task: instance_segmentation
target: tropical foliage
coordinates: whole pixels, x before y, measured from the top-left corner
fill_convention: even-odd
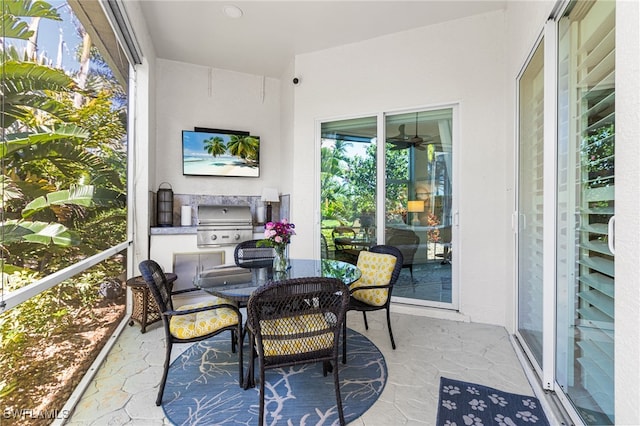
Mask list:
[[[69,72],[46,65],[35,49],[39,22],[43,19],[61,20],[59,12],[45,1],[5,0],[0,31],[3,35],[0,57],[2,103],[0,112],[3,136],[0,148],[0,208],[2,212],[0,239],[2,286],[3,294],[8,294],[39,279],[125,240],[126,236],[126,188],[125,109],[123,90],[92,46],[79,47],[80,71]],[[102,263],[92,274],[70,279],[56,288],[37,296],[0,316],[0,363],[3,371],[11,371],[20,360],[20,354],[27,337],[49,333],[92,305],[98,296],[96,288],[105,279],[119,274],[123,269],[122,258]],[[10,394],[16,383],[6,378],[0,385],[0,395]],[[85,43],[91,43],[90,37],[79,27]],[[19,46],[21,42],[28,42],[22,53]],[[91,68],[91,57],[98,66]]]
[[[321,211],[323,221],[337,223],[344,225],[352,225],[357,221],[362,222],[364,216],[368,216],[374,214],[376,210],[376,161],[377,145],[372,143],[368,145],[364,156],[358,155],[348,155],[348,149],[353,144],[342,140],[334,140],[324,144],[321,148],[321,198],[322,202]],[[407,150],[401,151],[386,149],[387,176],[385,212],[401,211],[407,203],[408,159]]]
[[[250,166],[256,166],[259,162],[259,139],[253,136],[231,135],[229,141],[225,144],[224,140],[218,136],[214,136],[204,141],[204,150],[209,154],[215,157],[223,155],[228,152],[232,155],[241,158]]]
[[[589,186],[593,188],[605,186],[611,186],[614,184],[613,179],[614,161],[615,157],[614,153],[615,145],[615,130],[613,124],[609,124],[597,128],[593,130],[583,139],[581,152],[586,169],[589,173]]]

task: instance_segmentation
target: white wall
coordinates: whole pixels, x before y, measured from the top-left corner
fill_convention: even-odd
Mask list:
[[[615,191],[616,203],[615,274],[615,403],[616,423],[621,425],[640,424],[640,390],[638,386],[640,377],[640,290],[640,190],[640,3],[628,0],[616,2],[616,186]]]
[[[134,209],[128,208],[128,214],[132,217],[133,229],[133,255],[129,262],[129,275],[133,276],[138,275],[138,264],[143,260],[148,259],[149,247],[148,231],[149,227],[149,218],[148,211],[150,182],[154,181],[155,150],[152,142],[155,138],[156,133],[155,120],[155,102],[156,92],[155,75],[156,53],[139,6],[138,2],[128,2],[124,4],[130,20],[135,29],[135,34],[143,56],[142,64],[137,66],[134,74],[135,84],[131,85],[135,93],[131,107],[135,118],[134,128],[129,130],[130,157],[130,167],[133,171],[134,181],[129,183],[129,187],[133,189]]]
[[[294,75],[294,62],[292,61],[283,74],[281,80],[281,105],[280,109],[281,115],[280,119],[281,127],[280,149],[279,154],[282,166],[280,171],[279,188],[280,192],[284,194],[291,194],[292,192],[294,177],[293,172],[293,168],[288,166],[293,163],[294,141],[294,127],[295,105],[294,101],[295,87],[292,82]]]
[[[293,256],[313,256],[314,242],[313,235],[318,232],[318,197],[316,191],[319,173],[316,169],[314,124],[316,120],[369,114],[400,109],[458,103],[460,114],[456,172],[460,219],[459,238],[455,253],[462,267],[460,271],[460,311],[474,321],[505,325],[512,316],[511,264],[506,263],[511,247],[503,244],[512,230],[506,193],[513,183],[504,175],[504,160],[508,141],[506,132],[509,113],[505,108],[505,68],[504,13],[496,12],[409,31],[297,57],[295,70],[302,83],[295,88],[294,181],[292,202],[293,220],[297,227],[298,236],[292,247]]]
[[[174,193],[220,195],[260,195],[263,187],[279,187],[281,169],[283,165],[280,153],[280,107],[280,81],[276,79],[172,61],[158,59],[156,68],[157,78],[156,114],[155,118],[156,138],[154,145],[156,150],[155,180],[150,183],[150,189],[155,191],[162,182],[168,182],[172,187]],[[260,162],[260,178],[182,176],[182,155],[181,130],[193,130],[194,127],[202,127],[248,131],[261,138]]]

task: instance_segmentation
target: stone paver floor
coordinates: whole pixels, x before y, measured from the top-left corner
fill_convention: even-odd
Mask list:
[[[515,393],[534,395],[516,355],[506,330],[502,327],[462,322],[398,313],[392,310],[392,324],[397,349],[392,351],[383,310],[368,314],[370,329],[365,331],[361,313],[351,312],[348,316],[348,326],[366,336],[375,343],[384,355],[388,368],[388,381],[380,398],[365,414],[349,424],[356,426],[405,425],[434,425],[436,418],[440,376],[477,383]],[[160,425],[171,424],[165,417],[162,408],[155,405],[158,383],[161,377],[164,354],[164,333],[160,322],[148,327],[146,334],[141,334],[138,326],[126,327],[74,410],[66,425]],[[185,349],[186,345],[175,345],[173,351],[173,360]]]

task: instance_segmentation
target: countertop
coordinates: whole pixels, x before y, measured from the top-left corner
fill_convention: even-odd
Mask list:
[[[197,234],[197,226],[174,226],[170,227],[150,227],[150,235],[172,235]],[[264,233],[264,225],[253,225],[253,233]]]

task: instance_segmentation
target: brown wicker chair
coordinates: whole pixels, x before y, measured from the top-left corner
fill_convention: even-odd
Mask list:
[[[356,238],[356,233],[353,228],[346,226],[338,226],[332,230],[332,237],[335,249],[335,259],[349,262],[354,264],[357,260],[359,249],[350,242]]]
[[[405,229],[389,228],[387,231],[387,235],[386,244],[392,246],[396,247],[401,251],[403,258],[402,268],[409,268],[411,277],[413,278],[413,267],[414,257],[420,243],[420,239],[416,233],[409,229]]]
[[[221,298],[213,297],[208,302],[186,305],[174,309],[172,301],[172,295],[200,290],[196,288],[171,292],[166,276],[158,264],[152,260],[145,260],[139,264],[140,271],[161,312],[164,325],[166,341],[166,352],[163,375],[160,384],[156,401],[156,405],[161,405],[169,368],[172,347],[174,343],[189,343],[208,339],[227,330],[231,332],[231,341],[232,351],[236,353],[236,345],[238,346],[239,372],[239,380],[241,387],[243,383],[242,345],[242,315],[237,306],[231,302]],[[198,327],[188,327],[198,322]]]
[[[350,296],[348,310],[362,311],[366,330],[368,327],[366,312],[385,309],[391,343],[394,351],[396,347],[392,331],[390,317],[390,304],[393,287],[398,279],[403,263],[403,258],[402,254],[398,248],[387,245],[379,245],[371,247],[369,251],[362,251],[358,261],[358,266],[362,272],[362,277],[350,286]],[[396,258],[388,282],[378,283],[374,285],[368,285],[367,269],[361,261],[366,257],[368,258],[370,253],[391,255]],[[384,293],[382,299],[378,300],[376,304],[369,303],[362,300],[369,298],[364,296],[366,292],[380,290]],[[342,362],[346,364],[346,319],[343,326],[343,357]],[[381,261],[386,262],[386,256],[381,256]],[[367,263],[371,260],[367,258]]]
[[[247,321],[252,343],[250,347],[251,353],[249,359],[253,359],[255,350],[257,351],[260,379],[259,425],[264,421],[265,370],[295,365],[319,362],[323,362],[323,375],[333,369],[335,390],[340,423],[345,425],[338,373],[338,348],[339,338],[349,300],[348,288],[343,282],[334,278],[310,277],[284,280],[269,283],[255,291],[249,300],[247,310]],[[254,371],[253,363],[249,362],[249,386],[253,385]],[[314,390],[310,390],[310,399]]]
[[[234,250],[234,260],[236,265],[253,267],[257,264],[270,264],[273,260],[275,253],[274,249],[271,247],[258,247],[257,243],[261,240],[249,240],[239,243]]]
[[[321,238],[321,258],[324,259],[329,259],[329,253],[328,244],[325,236],[322,233],[320,234]]]

